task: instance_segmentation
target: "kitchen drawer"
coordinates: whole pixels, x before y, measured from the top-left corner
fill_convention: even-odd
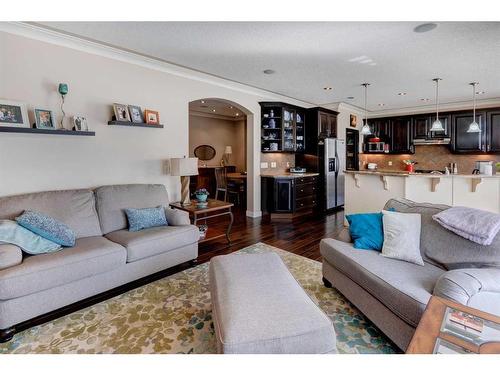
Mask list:
[[[303,184],[301,185],[296,185],[295,189],[296,193],[296,198],[298,199],[306,197],[315,195],[317,191],[317,186],[314,184]]]
[[[303,198],[297,199],[295,203],[295,207],[296,211],[299,211],[305,209],[309,209],[314,207],[317,205],[315,196],[309,196]]]
[[[307,184],[317,183],[318,178],[317,176],[314,176],[310,177],[301,177],[295,178],[295,181],[296,185],[300,185]]]

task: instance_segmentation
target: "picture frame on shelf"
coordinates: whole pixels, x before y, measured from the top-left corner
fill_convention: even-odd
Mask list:
[[[142,109],[141,108],[141,107],[134,105],[129,105],[128,108],[131,120],[134,123],[143,123],[145,122]]]
[[[146,109],[145,112],[145,122],[150,125],[159,125],[160,121],[159,114],[159,112],[151,110]]]
[[[350,127],[356,128],[358,123],[357,122],[357,116],[352,114],[350,114]]]
[[[27,105],[26,103],[17,101],[5,100],[0,99],[0,126],[30,128],[30,124],[28,116]]]
[[[37,129],[56,130],[56,124],[53,111],[48,109],[34,108],[35,125]]]
[[[87,120],[85,117],[81,116],[73,116],[72,119],[73,124],[75,132],[76,131],[88,131],[88,125]]]
[[[128,106],[124,104],[114,103],[113,106],[114,114],[117,121],[124,121],[131,122],[131,120],[129,111]]]

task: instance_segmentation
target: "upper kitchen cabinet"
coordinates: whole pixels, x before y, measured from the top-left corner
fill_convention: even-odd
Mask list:
[[[391,136],[390,134],[391,130],[390,128],[391,124],[389,118],[378,118],[369,120],[368,121],[372,135],[366,138],[370,138],[374,136],[379,138],[385,142],[389,142]]]
[[[480,153],[486,151],[486,112],[476,112],[476,122],[480,125],[481,131],[480,133],[468,133],[467,131],[473,119],[473,112],[468,112],[466,113],[458,113],[452,115],[452,151],[458,153]]]
[[[486,152],[493,152],[497,153],[500,152],[500,110],[498,111],[488,112],[487,121],[487,147]]]
[[[412,139],[412,119],[408,117],[403,117],[399,118],[392,118],[390,122],[390,133],[391,143],[390,152],[395,153],[414,153],[414,149]]]
[[[300,153],[305,151],[306,144],[306,131],[305,127],[306,115],[306,110],[302,108],[279,102],[261,102],[261,152],[279,152]]]
[[[306,124],[307,131],[306,132],[306,153],[316,155],[318,147],[318,142],[326,138],[335,138],[337,135],[337,118],[338,112],[320,107],[309,108],[306,115],[307,119]]]
[[[433,123],[436,117],[432,115],[421,115],[413,117],[413,140],[428,140],[450,138],[450,115],[440,115],[439,119],[443,125],[444,131],[439,131],[431,132],[430,130]]]

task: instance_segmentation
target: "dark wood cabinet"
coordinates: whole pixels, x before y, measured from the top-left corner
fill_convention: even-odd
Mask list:
[[[312,213],[317,205],[318,189],[318,176],[313,176],[309,177],[262,177],[262,210],[271,215],[271,218],[290,219]]]
[[[452,150],[457,153],[471,153],[486,152],[486,112],[476,112],[476,120],[480,126],[482,132],[478,133],[468,133],[467,131],[473,119],[473,112],[468,112],[464,113],[452,114]]]
[[[450,137],[450,115],[440,115],[439,118],[443,126],[444,130],[442,131],[436,131],[432,132],[430,131],[432,124],[436,119],[435,115],[428,115],[414,116],[413,119],[413,139],[420,139],[424,140],[435,139],[442,139]]]
[[[351,128],[346,128],[346,162],[345,166],[346,170],[359,170],[359,131]]]
[[[496,152],[494,153],[500,152],[500,110],[498,111],[488,112],[487,123],[487,147],[486,151],[489,152]]]
[[[429,123],[429,127],[428,136],[429,139],[439,139],[450,138],[451,133],[450,129],[451,117],[450,115],[440,115],[439,118],[442,124],[444,129],[443,131],[439,131],[431,132],[430,129],[435,119],[435,116],[431,116]]]
[[[306,110],[300,107],[294,106],[279,102],[261,102],[261,152],[281,152],[298,153],[305,152],[306,144],[306,128],[305,124],[306,118]]]
[[[318,144],[321,144],[323,139],[330,137],[333,138],[337,136],[337,118],[338,112],[319,107],[315,107],[307,110],[306,117],[306,147],[305,154],[316,155],[318,154]]]
[[[391,130],[390,125],[391,127],[390,119],[386,118],[382,118],[378,119],[373,119],[368,121],[372,134],[371,136],[375,136],[379,137],[382,141],[387,142],[391,141],[390,140],[390,134]]]
[[[412,123],[411,118],[392,118],[390,125],[390,136],[391,140],[390,151],[393,153],[412,153],[414,152],[413,148],[411,126]]]

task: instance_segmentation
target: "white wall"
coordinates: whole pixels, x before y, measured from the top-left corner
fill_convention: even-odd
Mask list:
[[[246,120],[235,121],[228,119],[215,118],[207,116],[195,115],[189,115],[189,150],[190,156],[194,156],[194,150],[197,146],[206,144],[212,146],[216,151],[216,155],[214,159],[206,162],[209,166],[219,166],[221,159],[224,155],[225,147],[229,145],[232,146],[233,154],[230,155],[230,164],[235,165],[238,171],[246,171],[246,138],[245,130]]]
[[[172,66],[69,37],[62,37],[23,26],[0,23],[0,98],[28,102],[30,112],[37,106],[53,109],[59,117],[60,99],[55,89],[60,81],[70,86],[65,108],[68,115],[81,115],[87,117],[90,128],[97,132],[96,137],[80,137],[0,133],[0,196],[45,190],[90,187],[106,184],[129,183],[161,183],[166,185],[173,200],[180,198],[179,177],[168,176],[165,164],[171,158],[188,154],[188,103],[199,98],[221,98],[235,103],[247,113],[248,163],[249,180],[248,215],[258,216],[260,212],[260,183],[259,179],[260,143],[260,101],[277,100],[303,106],[306,104],[237,84]],[[107,121],[111,119],[113,102],[138,105],[159,111],[161,123],[165,124],[165,129],[152,129],[108,126]]]

